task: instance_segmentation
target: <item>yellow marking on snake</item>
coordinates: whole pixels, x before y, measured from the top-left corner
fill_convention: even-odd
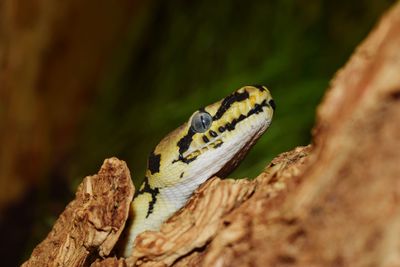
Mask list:
[[[131,255],[134,245],[134,241],[137,235],[146,230],[158,230],[162,223],[166,220],[184,205],[196,189],[208,179],[214,176],[226,177],[240,162],[262,134],[270,125],[273,115],[275,104],[268,89],[264,86],[246,86],[237,90],[222,100],[195,111],[187,122],[166,136],[155,148],[150,154],[148,161],[148,167],[144,182],[135,196],[131,206],[130,222],[127,226],[125,231],[127,235],[123,249],[123,254],[126,258]]]

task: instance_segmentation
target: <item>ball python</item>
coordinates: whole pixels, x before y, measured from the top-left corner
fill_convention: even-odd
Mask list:
[[[207,180],[215,175],[219,177],[226,177],[240,162],[262,134],[270,125],[275,108],[275,104],[268,89],[264,86],[245,86],[235,91],[223,99],[217,102],[199,109],[192,114],[188,121],[162,139],[148,157],[148,166],[143,184],[136,193],[131,205],[130,218],[125,230],[125,239],[122,249],[123,256],[127,257],[131,255],[133,249],[136,236],[146,230],[158,230],[162,223],[177,211],[184,206],[187,201],[197,188]]]

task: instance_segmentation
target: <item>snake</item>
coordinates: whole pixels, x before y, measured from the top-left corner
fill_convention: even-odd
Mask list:
[[[223,178],[233,171],[264,132],[270,126],[275,108],[275,103],[267,87],[259,85],[241,87],[219,101],[196,110],[185,123],[164,137],[149,155],[144,181],[131,202],[129,220],[125,229],[125,240],[122,249],[122,255],[128,257],[132,254],[135,239],[139,233],[149,230],[158,230],[163,223],[176,212],[181,209],[199,186],[213,176],[217,176]]]

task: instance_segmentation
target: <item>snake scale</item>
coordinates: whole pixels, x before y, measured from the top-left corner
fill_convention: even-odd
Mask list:
[[[125,229],[125,240],[122,248],[124,257],[130,256],[134,246],[134,241],[137,235],[146,230],[157,230],[163,222],[183,206],[198,187],[208,179],[214,176],[225,177],[237,166],[257,140],[270,125],[275,108],[275,104],[268,89],[264,86],[245,86],[235,91],[220,101],[199,109],[192,114],[188,121],[165,137],[160,142],[150,154],[145,179],[140,188],[136,193],[131,205],[130,220]]]

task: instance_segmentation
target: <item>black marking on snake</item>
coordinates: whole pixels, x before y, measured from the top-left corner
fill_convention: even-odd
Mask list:
[[[180,158],[181,161],[187,164],[188,164],[193,161],[198,157],[196,156],[197,157],[193,157],[189,159],[187,158],[183,158],[183,156],[181,160]]]
[[[142,189],[140,190],[139,191],[138,195],[146,193],[149,193],[151,196],[151,200],[149,203],[148,212],[147,210],[146,218],[148,218],[150,214],[152,214],[154,208],[154,204],[155,204],[157,200],[157,196],[159,193],[159,188],[155,187],[156,188],[152,188],[149,183],[148,177],[145,177],[143,184],[144,185]]]
[[[219,108],[213,118],[214,121],[220,119],[226,111],[230,108],[232,104],[236,102],[240,102],[245,100],[249,98],[249,94],[246,90],[242,93],[240,93],[236,91],[225,98],[223,100],[220,107]]]
[[[215,131],[211,130],[210,129],[209,134],[213,137],[217,137],[218,135]]]
[[[196,156],[197,157],[193,157],[189,159],[184,157],[180,154],[178,158],[178,159],[173,160],[172,163],[172,164],[176,162],[181,161],[187,164],[188,164],[193,161],[198,157]]]
[[[257,114],[263,111],[263,107],[269,105],[265,102],[267,101],[265,100],[260,104],[255,104],[254,108],[253,108],[245,115],[241,114],[239,117],[234,119],[226,124],[225,127],[228,131],[230,131],[234,130],[237,124],[238,123],[243,120],[249,117],[254,114]]]
[[[152,174],[159,172],[160,164],[161,154],[155,154],[154,151],[150,153],[148,160],[148,168]]]
[[[180,175],[180,178],[182,178],[184,174],[184,173],[183,171]]]
[[[226,130],[225,127],[221,126],[218,128],[218,130],[221,134],[222,133]]]
[[[270,106],[271,106],[274,111],[275,111],[276,107],[275,101],[272,99],[270,100],[268,101],[270,102],[268,102]]]
[[[264,87],[265,86],[259,85],[254,85],[252,86],[256,88],[260,90],[259,91],[263,92],[266,91]]]
[[[225,142],[220,141],[222,142],[217,143],[214,147],[214,149],[219,147]]]
[[[202,138],[205,143],[208,143],[209,141],[210,140],[206,137],[208,136],[203,135]]]
[[[177,142],[177,146],[179,147],[179,153],[182,154],[186,151],[187,151],[193,139],[192,139],[194,135],[196,132],[190,127],[187,134],[183,137]]]

